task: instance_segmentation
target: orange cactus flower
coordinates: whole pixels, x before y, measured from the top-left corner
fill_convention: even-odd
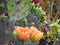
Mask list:
[[[38,41],[43,37],[43,33],[39,31],[36,27],[32,26],[30,28],[31,35],[30,33],[31,37],[31,39],[34,41]]]
[[[38,29],[36,27],[32,26],[30,28],[31,35],[36,34],[38,33]]]
[[[43,33],[39,31],[35,36],[34,39],[34,41],[38,41],[43,37]]]
[[[17,31],[18,36],[22,41],[26,41],[29,37],[30,32],[29,34],[29,28],[27,27],[22,27],[16,26],[15,29],[16,33]]]

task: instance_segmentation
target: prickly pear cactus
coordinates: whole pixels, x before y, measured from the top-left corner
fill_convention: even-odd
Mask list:
[[[21,19],[25,17],[30,13],[31,5],[31,1],[29,0],[7,0],[7,6],[9,18],[9,21],[16,21]]]

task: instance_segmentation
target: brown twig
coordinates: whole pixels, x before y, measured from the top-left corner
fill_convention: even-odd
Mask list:
[[[59,11],[57,11],[57,12],[54,19],[53,20],[54,23],[58,18],[59,16],[58,17]]]

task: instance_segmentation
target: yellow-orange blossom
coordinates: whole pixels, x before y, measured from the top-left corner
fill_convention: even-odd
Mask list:
[[[43,37],[43,33],[36,28],[37,27],[31,26],[30,29],[27,27],[22,27],[16,26],[15,29],[16,33],[17,31],[18,36],[22,41],[26,41],[29,37],[30,36],[32,40],[33,38],[33,41],[38,41]]]
[[[31,39],[34,41],[39,41],[43,36],[43,32],[39,31],[36,27],[32,26],[30,27],[31,35]]]
[[[18,36],[22,41],[26,41],[29,37],[29,28],[27,27],[21,27],[17,26],[15,29],[16,33],[17,31]]]

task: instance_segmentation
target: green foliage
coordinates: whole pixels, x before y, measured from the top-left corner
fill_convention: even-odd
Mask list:
[[[51,31],[55,32],[53,31],[58,32],[59,26],[57,23],[54,23],[50,24],[50,30],[53,30]]]
[[[4,3],[2,2],[0,5],[0,11],[5,7]]]
[[[51,24],[50,25],[50,30],[51,31],[47,32],[46,36],[47,38],[47,42],[50,42],[52,40],[53,41],[57,41],[58,39],[57,34],[59,29],[59,25],[57,23],[53,23]]]
[[[49,44],[50,41],[54,41],[54,42],[58,40],[60,38],[56,37],[59,35],[57,35],[59,31],[57,30],[60,30],[59,26],[60,27],[60,25],[57,25],[59,24],[55,22],[55,23],[50,24],[49,26],[50,30],[44,35],[43,39],[45,39]]]
[[[21,19],[27,16],[30,12],[31,7],[31,3],[30,0],[18,0],[20,1],[12,0],[7,0],[8,13],[10,19],[8,20],[10,21],[14,21],[12,20],[16,21]]]
[[[13,32],[13,34],[14,42],[17,38],[17,34],[14,30]]]
[[[3,1],[0,5],[1,8],[2,6],[2,8],[6,6],[4,4]]]
[[[7,4],[8,12],[9,16],[11,16],[15,14],[16,12],[15,8],[16,10],[15,2],[14,4],[13,0],[7,0]]]
[[[59,38],[55,35],[58,34],[53,31],[51,29],[48,33],[47,31],[47,42],[53,41],[57,41],[58,39]]]
[[[33,2],[32,7],[32,11],[34,14],[34,15],[38,16],[36,17],[42,21],[44,21],[44,17],[46,14],[46,13],[43,9],[42,11],[42,6],[41,8],[40,4],[36,4],[36,6]]]
[[[25,18],[21,21],[23,21],[25,27],[27,24],[27,19]]]

